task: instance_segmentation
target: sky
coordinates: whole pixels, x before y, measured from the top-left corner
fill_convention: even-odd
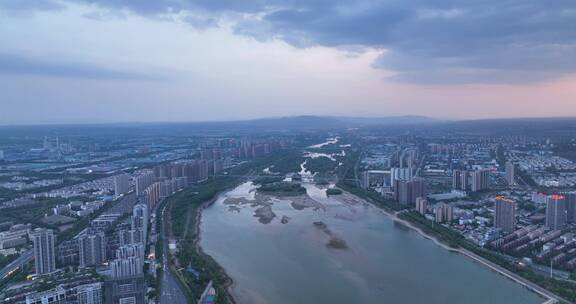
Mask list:
[[[416,115],[447,119],[466,119],[520,117],[576,116],[576,2],[572,0],[537,1],[532,0],[156,0],[0,0],[0,125],[23,124],[236,120],[301,115],[366,116],[370,117]]]

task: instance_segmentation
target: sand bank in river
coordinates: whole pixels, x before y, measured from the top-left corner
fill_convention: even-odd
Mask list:
[[[302,210],[306,208],[311,208],[324,210],[326,209],[324,205],[305,194],[296,196],[285,196],[278,198],[275,196],[266,194],[256,193],[254,199],[252,200],[242,197],[229,197],[225,199],[223,203],[228,206],[228,210],[239,212],[241,206],[247,205],[253,208],[256,208],[254,212],[254,217],[256,217],[260,223],[267,224],[271,222],[276,216],[272,209],[273,204],[287,203],[296,210]],[[285,225],[291,218],[283,217],[281,221]]]
[[[323,232],[330,238],[328,242],[326,243],[326,247],[334,249],[348,249],[348,246],[345,240],[335,235],[328,227],[324,222],[320,221],[313,223],[315,227],[322,231]]]

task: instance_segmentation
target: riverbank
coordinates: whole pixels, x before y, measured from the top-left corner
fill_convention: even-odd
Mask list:
[[[392,215],[387,213],[394,221],[398,222],[418,233],[422,236],[433,241],[437,245],[447,250],[461,254],[499,274],[504,276],[509,279],[538,294],[546,300],[544,303],[556,303],[560,300],[558,297],[537,285],[485,259],[463,248],[454,248],[447,245],[434,236],[426,233],[421,229],[410,222],[400,218],[395,214]]]
[[[561,301],[568,302],[568,301],[562,298],[532,282],[496,264],[464,248],[451,246],[441,240],[435,235],[426,232],[415,224],[407,220],[400,218],[399,215],[407,211],[393,211],[389,208],[381,208],[378,204],[374,204],[369,201],[369,199],[365,199],[356,194],[345,192],[344,191],[346,203],[350,203],[350,197],[355,197],[377,208],[396,222],[401,224],[422,236],[423,237],[432,241],[438,246],[451,252],[460,254],[509,279],[535,293],[542,297],[544,299],[544,303],[548,304],[557,303]]]
[[[234,284],[234,280],[227,274],[226,270],[222,267],[209,255],[205,253],[200,245],[201,237],[202,232],[200,227],[202,215],[202,211],[215,203],[224,192],[218,194],[212,199],[201,204],[199,208],[195,208],[194,215],[195,219],[194,228],[195,232],[195,236],[193,244],[195,249],[199,255],[206,259],[209,259],[211,263],[217,266],[219,275],[221,276],[221,280],[222,288],[226,291],[226,295],[225,295],[227,303],[236,304],[235,299],[233,295],[232,288]]]
[[[192,295],[195,300],[198,298],[208,281],[213,281],[218,297],[218,303],[226,303],[235,304],[236,302],[231,292],[231,288],[234,282],[222,267],[209,255],[205,253],[200,245],[201,237],[201,232],[200,228],[202,211],[212,205],[219,197],[222,193],[226,193],[227,189],[223,189],[209,198],[194,205],[190,199],[188,207],[192,217],[189,223],[189,230],[185,237],[179,240],[177,258],[180,268],[177,278],[185,285]],[[194,271],[200,274],[197,276],[193,274]],[[193,268],[191,273],[189,268]]]

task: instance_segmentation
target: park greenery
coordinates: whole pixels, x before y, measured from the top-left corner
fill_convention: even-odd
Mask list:
[[[0,269],[4,267],[17,258],[17,255],[4,255],[0,254]]]
[[[307,159],[305,167],[309,171],[313,174],[315,173],[324,175],[325,174],[333,174],[338,167],[338,163],[330,158],[324,157],[319,157],[315,158],[311,158]]]
[[[284,178],[280,176],[260,176],[262,177],[257,177],[252,180],[253,184],[262,186],[275,183],[282,182]]]
[[[339,195],[343,193],[344,192],[340,189],[336,188],[329,188],[331,189],[327,189],[326,194],[330,196],[331,195]]]
[[[271,183],[263,185],[257,189],[258,191],[264,193],[272,193],[279,196],[292,196],[305,194],[307,190],[298,183],[288,182],[274,182],[276,183]]]

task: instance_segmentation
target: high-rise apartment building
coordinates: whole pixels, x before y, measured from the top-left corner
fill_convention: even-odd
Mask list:
[[[143,259],[137,256],[127,257],[128,258],[116,259],[110,263],[111,267],[111,274],[113,278],[122,278],[140,275],[143,273]]]
[[[143,237],[141,242],[146,243],[148,227],[149,217],[149,211],[148,206],[142,204],[138,204],[133,207],[133,212],[131,226],[131,230],[141,230]]]
[[[103,232],[90,231],[78,237],[79,257],[79,263],[80,267],[96,266],[100,265],[105,262],[106,258],[106,240],[105,236]]]
[[[567,221],[571,223],[576,223],[576,191],[572,191],[574,192],[568,192],[561,194],[566,198],[567,212]]]
[[[473,172],[472,173],[472,183],[471,190],[474,192],[483,190],[489,188],[489,172],[488,170],[480,169],[482,170],[477,170]]]
[[[116,175],[114,178],[114,186],[116,196],[124,194],[130,191],[130,187],[129,176],[126,174],[119,174],[121,175]]]
[[[508,161],[505,165],[506,180],[509,186],[510,185],[515,185],[515,164],[512,162]]]
[[[390,171],[390,176],[391,180],[390,184],[393,185],[395,181],[400,180],[409,181],[413,179],[414,169],[410,168],[391,168]]]
[[[139,174],[135,179],[135,188],[137,195],[139,195],[143,194],[146,188],[147,188],[155,182],[156,177],[153,171],[146,171],[146,172]]]
[[[454,189],[458,189],[458,190],[462,188],[462,183],[461,185],[462,180],[461,177],[462,171],[458,170],[453,170],[452,179],[452,188]]]
[[[146,197],[147,195],[147,200],[148,204],[151,209],[160,201],[161,195],[160,197],[161,188],[161,184],[160,182],[156,182],[148,187],[145,191]]]
[[[561,195],[551,195],[547,197],[546,212],[546,226],[551,229],[555,230],[564,228],[567,222],[567,212],[566,197]]]
[[[77,304],[102,304],[103,300],[102,283],[98,282],[97,283],[87,284],[76,287],[77,299]]]
[[[496,198],[494,218],[494,227],[499,228],[506,233],[511,233],[515,230],[516,222],[516,210],[515,212],[516,203],[512,200],[501,196]]]
[[[36,274],[40,275],[50,273],[56,271],[55,256],[55,238],[52,230],[37,228],[31,233],[31,237],[34,245],[34,254],[35,266]]]
[[[126,245],[119,247],[116,251],[116,259],[110,263],[111,267],[111,271],[112,277],[117,278],[136,276],[143,274],[144,256],[144,246],[142,243],[136,244]]]
[[[453,207],[448,204],[440,202],[440,203],[436,204],[434,211],[435,215],[435,222],[440,223],[447,222],[451,222],[453,219]]]
[[[416,197],[416,211],[422,215],[425,215],[427,210],[427,201],[426,199],[422,197],[418,197],[417,199]]]
[[[146,298],[146,285],[143,274],[138,276],[105,280],[105,299],[104,303],[109,304],[143,304],[147,303]]]
[[[464,170],[453,170],[452,183],[452,188],[455,190],[461,190],[465,191],[468,189],[469,179],[469,175],[468,171]]]
[[[139,229],[135,230],[130,229],[132,230],[122,230],[118,232],[118,238],[119,244],[120,246],[134,244],[140,243],[144,243],[144,235],[143,231]]]
[[[405,180],[396,180],[394,183],[394,196],[395,200],[404,205],[408,205],[414,207],[416,202],[416,198],[421,197],[425,197],[425,192],[424,181],[420,180],[407,181]]]

